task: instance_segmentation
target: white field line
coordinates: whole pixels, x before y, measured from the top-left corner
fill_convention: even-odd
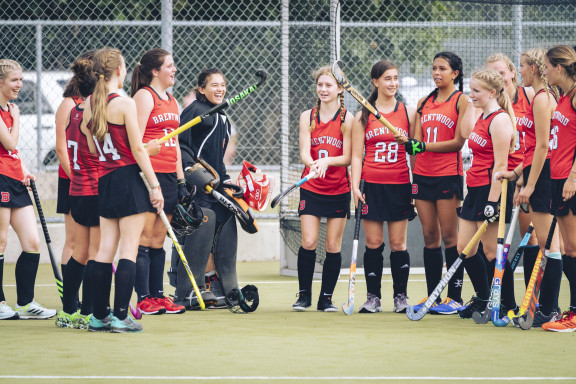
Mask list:
[[[73,380],[176,380],[256,380],[264,381],[279,380],[309,381],[314,380],[330,381],[339,380],[386,381],[394,380],[405,381],[494,381],[575,381],[576,377],[528,377],[524,376],[512,377],[454,377],[432,376],[359,376],[278,376],[60,376],[38,375],[0,375],[0,379],[29,380],[33,379],[37,380],[41,379],[46,380],[62,380],[66,379]]]

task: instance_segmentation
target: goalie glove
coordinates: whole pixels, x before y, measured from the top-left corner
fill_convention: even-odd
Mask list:
[[[426,144],[425,142],[420,141],[410,138],[404,144],[406,152],[410,155],[417,155],[417,154],[425,152]]]

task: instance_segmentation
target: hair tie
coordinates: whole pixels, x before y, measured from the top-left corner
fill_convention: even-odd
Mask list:
[[[99,78],[104,78],[104,75],[99,75]]]

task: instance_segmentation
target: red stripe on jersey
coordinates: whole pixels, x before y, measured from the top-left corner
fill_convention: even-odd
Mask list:
[[[67,147],[71,171],[71,179],[69,193],[72,196],[92,196],[98,194],[98,172],[99,164],[98,157],[90,153],[86,136],[80,131],[80,125],[82,121],[84,110],[77,106],[71,110],[70,117],[70,122],[66,130]]]
[[[501,109],[492,113],[485,119],[482,114],[477,121],[468,139],[468,145],[471,151],[472,156],[471,161],[471,165],[466,174],[466,184],[470,187],[474,187],[483,186],[491,184],[492,173],[494,165],[494,155],[493,144],[489,129],[490,125],[495,117],[501,113],[506,113]]]
[[[553,115],[552,124],[552,140],[551,169],[551,179],[567,179],[570,175],[575,156],[576,146],[576,112],[572,104],[572,98],[574,91],[573,89],[568,95],[561,97]]]
[[[524,156],[524,147],[525,149],[523,134],[523,125],[526,120],[526,111],[531,108],[529,100],[524,87],[518,87],[516,100],[512,107],[514,112],[516,123],[516,136],[515,149],[514,153],[508,155],[508,170],[510,171],[516,168],[519,164],[523,162]]]
[[[75,104],[75,106],[77,106],[83,102],[85,100],[80,96],[78,96],[76,95],[71,97]],[[58,174],[59,177],[61,178],[68,179],[68,177],[61,165],[59,165]]]
[[[17,148],[11,151],[6,150],[0,142],[0,173],[6,176],[19,181],[23,180],[24,176],[22,171],[22,167]],[[0,106],[0,117],[3,121],[8,129],[8,132],[11,132],[13,124],[13,119],[9,109],[5,110]]]
[[[524,154],[523,167],[526,168],[532,164],[536,142],[535,129],[533,109],[533,102],[526,112],[525,117],[523,124],[523,129],[524,143],[525,147]],[[550,147],[547,151],[546,159],[550,158],[551,154]],[[544,88],[536,93],[533,100],[535,100],[536,96],[542,92],[546,92]]]
[[[150,92],[154,101],[154,106],[149,116],[143,138],[143,142],[146,143],[153,139],[158,139],[170,133],[179,127],[180,120],[177,101],[168,93],[168,100],[163,100],[151,87],[144,87],[144,89]],[[177,158],[176,138],[174,137],[164,143],[159,154],[150,157],[151,164],[155,172],[162,173],[171,173],[176,172]]]
[[[427,143],[434,142],[440,142],[454,139],[458,116],[457,106],[459,98],[462,92],[456,90],[445,102],[437,102],[436,97],[428,99],[423,107],[420,119],[421,123],[423,141]],[[415,164],[414,173],[425,176],[440,176],[463,175],[463,168],[461,151],[445,153],[425,152],[417,155]]]
[[[313,161],[322,157],[330,157],[341,156],[343,153],[343,137],[341,129],[340,109],[329,123],[321,123],[318,115],[315,128],[311,133],[311,154]],[[345,193],[350,191],[350,184],[348,171],[348,167],[329,167],[326,172],[325,177],[321,179],[317,178],[313,179],[302,185],[303,188],[316,193],[327,195],[336,195]],[[305,177],[311,171],[306,167],[301,177]],[[313,116],[315,109],[313,109],[310,116]],[[348,113],[344,108],[344,114]]]
[[[362,174],[361,178],[371,183],[384,184],[404,184],[410,182],[409,171],[404,145],[399,145],[394,140],[394,136],[374,115],[370,114],[365,129],[365,155],[362,170]],[[398,131],[407,136],[409,131],[409,121],[406,108],[404,104],[397,102],[394,111],[387,114],[380,112],[382,116],[392,124]]]

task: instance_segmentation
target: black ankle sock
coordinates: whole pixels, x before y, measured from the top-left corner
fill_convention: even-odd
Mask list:
[[[3,280],[4,260],[4,254],[0,254],[0,301],[5,301],[5,295],[3,289]]]
[[[29,304],[34,299],[34,290],[39,261],[40,257],[39,253],[22,252],[17,261],[15,270],[17,297],[17,304],[21,306]]]
[[[390,259],[391,271],[393,282],[393,297],[395,297],[401,293],[407,295],[407,286],[409,277],[410,269],[410,257],[408,251],[404,250],[405,251],[390,251]]]
[[[164,270],[166,251],[162,248],[150,248],[149,255],[150,260],[149,283],[150,296],[160,298],[164,297],[163,284]]]
[[[78,310],[78,294],[82,280],[85,266],[75,260],[73,256],[68,261],[63,278],[63,309],[65,313],[72,314]]]
[[[467,273],[473,285],[475,291],[478,298],[484,300],[488,300],[489,296],[489,289],[490,291],[486,270],[486,265],[481,256],[476,254],[469,258],[465,259],[463,263]]]
[[[136,272],[135,283],[134,288],[137,294],[138,302],[142,301],[146,297],[150,296],[150,289],[149,285],[151,269],[150,249],[149,247],[139,246],[138,249],[138,253],[136,261]]]
[[[456,271],[449,281],[448,286],[448,291],[447,293],[448,297],[458,302],[462,302],[461,291],[462,293],[464,270],[464,266],[461,264]],[[456,246],[445,249],[445,255],[447,270],[450,269],[454,262],[458,259],[459,255]]]
[[[312,282],[313,278],[316,259],[316,250],[307,250],[302,247],[300,247],[298,254],[297,264],[299,284],[299,291],[305,291],[310,295],[312,291]]]
[[[540,294],[539,298],[540,310],[544,315],[549,315],[550,313],[558,308],[558,298],[562,274],[562,259],[554,259],[548,258],[543,278],[542,278]]]
[[[340,252],[334,253],[326,252],[326,259],[324,260],[322,276],[321,291],[321,295],[332,295],[338,280],[340,273],[342,258]]]
[[[540,248],[536,245],[537,246],[527,246],[524,250],[524,260],[523,264],[525,285],[527,288],[532,272],[533,268],[539,252]]]
[[[502,302],[506,307],[508,309],[514,309],[517,305],[515,300],[514,283],[514,275],[511,270],[511,265],[507,260],[506,263],[502,283]]]
[[[84,274],[82,286],[82,300],[81,315],[87,315],[93,313],[93,301],[94,289],[93,276],[94,266],[95,260],[89,260],[84,270]]]
[[[130,260],[126,259],[120,259],[118,265],[116,272],[115,281],[114,313],[114,314],[119,320],[123,320],[127,317],[129,304],[132,294],[134,285],[136,270],[136,264]]]
[[[442,251],[441,247],[435,248],[427,248],[425,247],[423,252],[424,264],[426,280],[428,296],[432,293],[440,281],[442,277],[443,259]]]
[[[93,272],[93,314],[96,319],[104,319],[110,312],[109,304],[110,300],[111,285],[112,279],[112,263],[103,263],[94,261]]]
[[[364,255],[364,271],[367,288],[367,292],[375,295],[379,298],[381,298],[381,285],[383,266],[383,251],[385,247],[383,243],[380,247],[373,249],[366,247]]]

